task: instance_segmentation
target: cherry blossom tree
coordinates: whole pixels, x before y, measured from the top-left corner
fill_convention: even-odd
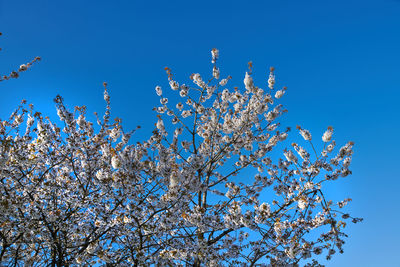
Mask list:
[[[333,137],[333,128],[329,127],[322,136],[322,145],[317,146],[309,131],[298,125],[297,130],[301,139],[289,136],[290,128],[282,128],[280,120],[286,111],[279,102],[288,88],[276,89],[274,69],[270,69],[264,90],[254,84],[251,62],[244,78],[244,86],[230,88],[230,76],[221,78],[217,63],[219,51],[212,49],[212,77],[206,81],[197,73],[190,75],[190,85],[177,83],[171,70],[166,68],[170,88],[163,90],[159,85],[155,89],[161,104],[154,109],[158,114],[153,133],[147,140],[133,144],[131,140],[134,131],[125,132],[120,118],[112,119],[109,93],[104,83],[105,114],[94,123],[87,119],[85,106],[77,107],[72,111],[65,106],[61,97],[57,95],[55,102],[59,120],[58,124],[36,111],[24,101],[8,119],[0,121],[0,263],[12,266],[74,266],[78,265],[137,266],[157,265],[162,266],[281,266],[301,264],[317,266],[320,253],[329,259],[338,251],[342,254],[345,235],[343,230],[349,220],[356,223],[362,220],[351,216],[342,208],[352,199],[334,201],[327,198],[324,190],[331,182],[349,175],[353,144],[349,142],[337,149]]]

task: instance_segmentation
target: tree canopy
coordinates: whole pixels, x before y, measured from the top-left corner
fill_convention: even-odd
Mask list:
[[[284,87],[277,90],[275,83],[275,71],[272,67],[264,88],[256,86],[253,80],[253,68],[250,62],[241,87],[230,87],[231,76],[221,78],[218,62],[219,51],[212,49],[212,76],[207,80],[197,73],[191,74],[189,83],[180,83],[175,80],[171,69],[166,68],[170,88],[155,87],[155,91],[160,98],[160,105],[154,109],[158,113],[153,134],[146,141],[132,142],[135,130],[125,131],[119,118],[112,118],[110,99],[106,82],[104,86],[105,113],[94,122],[88,121],[85,106],[68,109],[59,95],[54,99],[59,121],[50,120],[24,101],[9,118],[0,121],[0,263],[9,266],[75,266],[79,265],[136,266],[156,265],[161,266],[281,266],[301,264],[318,267],[318,255],[325,255],[329,260],[337,251],[342,253],[345,235],[344,229],[348,221],[356,223],[362,220],[351,216],[342,208],[352,199],[333,201],[325,197],[324,190],[331,182],[351,174],[350,167],[353,145],[351,141],[338,148],[333,138],[333,128],[329,126],[320,140],[301,126],[295,127],[303,141],[290,142],[290,128],[282,128],[281,121],[286,110],[279,102],[288,89]],[[16,77],[40,58],[36,59],[8,75],[2,76],[1,81]],[[318,151],[314,143],[323,141],[323,149]],[[181,101],[175,101],[176,97],[166,97],[175,93]]]

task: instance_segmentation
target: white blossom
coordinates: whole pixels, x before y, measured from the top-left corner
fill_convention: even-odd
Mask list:
[[[327,142],[331,141],[332,136],[333,132],[333,128],[332,127],[328,127],[327,132],[326,130],[322,137],[323,142]]]
[[[169,83],[172,90],[178,90],[179,88],[179,83],[175,82],[177,81],[171,80]]]
[[[296,127],[299,129],[300,134],[304,139],[305,140],[310,141],[312,138],[311,134],[308,130],[304,129],[303,129],[299,126]]]
[[[20,64],[19,71],[26,71],[28,68],[26,64],[22,64],[21,66]]]
[[[289,150],[289,151],[284,152],[284,154],[286,158],[288,161],[296,163],[297,162],[297,158],[296,157],[293,153],[293,152]]]
[[[307,207],[307,203],[308,204],[306,199],[303,197],[299,199],[298,204],[299,209],[303,210]]]
[[[269,76],[268,81],[268,86],[271,90],[274,89],[275,80],[275,76],[273,70],[274,72],[274,68],[271,67]]]
[[[228,80],[229,79],[222,79],[219,83],[221,86],[225,86],[227,84]]]
[[[283,96],[285,92],[285,87],[284,89],[276,91],[275,96],[275,98],[279,99]]]
[[[252,77],[246,72],[244,80],[244,82],[246,90],[251,91],[254,89],[254,85]]]
[[[213,76],[215,79],[219,79],[220,77],[220,72],[218,68],[214,66],[213,71]]]
[[[216,63],[217,58],[218,60],[219,54],[219,50],[215,48],[214,47],[211,51],[212,57],[212,62],[213,64]]]
[[[121,162],[119,157],[117,156],[113,156],[111,160],[112,167],[115,169],[117,169],[121,167]]]
[[[160,86],[157,86],[155,87],[156,93],[159,97],[160,96],[162,95],[162,90]]]

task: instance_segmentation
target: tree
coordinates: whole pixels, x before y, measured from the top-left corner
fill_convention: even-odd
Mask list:
[[[160,86],[155,87],[161,105],[155,109],[159,114],[153,134],[148,140],[134,144],[130,140],[133,132],[124,132],[121,118],[111,119],[110,97],[105,83],[104,99],[107,105],[103,118],[97,117],[97,126],[86,119],[86,107],[75,107],[74,111],[68,110],[60,96],[54,99],[62,127],[34,110],[33,106],[24,103],[6,120],[0,121],[0,195],[0,262],[6,265],[65,266],[105,264],[109,266],[144,266],[153,264],[161,266],[204,266],[237,265],[250,266],[270,264],[276,266],[302,263],[317,266],[316,256],[326,251],[328,260],[336,251],[343,252],[346,221],[351,219],[354,223],[362,221],[341,210],[351,199],[336,202],[326,199],[322,186],[341,177],[349,176],[353,142],[348,142],[334,154],[333,128],[329,127],[321,138],[325,145],[320,153],[315,149],[310,131],[296,126],[305,143],[302,147],[298,142],[283,150],[282,158],[276,158],[274,148],[283,146],[291,129],[281,129],[279,119],[286,111],[278,102],[287,89],[275,90],[274,68],[270,70],[267,89],[258,88],[253,82],[251,62],[244,79],[244,88],[228,89],[227,85],[231,77],[221,79],[217,63],[219,51],[212,49],[212,78],[206,81],[197,73],[190,76],[194,86],[180,84],[174,80],[170,68],[166,69],[171,90],[179,93],[182,102],[171,105]],[[310,153],[304,147],[311,147]]]

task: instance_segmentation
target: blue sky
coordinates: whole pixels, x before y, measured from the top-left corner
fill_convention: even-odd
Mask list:
[[[159,102],[154,90],[155,85],[168,86],[164,68],[169,65],[178,81],[187,81],[190,74],[197,71],[205,76],[210,74],[210,48],[217,47],[220,51],[221,76],[233,75],[233,83],[241,86],[248,61],[253,61],[255,80],[258,85],[265,85],[268,66],[275,66],[278,86],[288,86],[283,102],[289,112],[286,116],[286,124],[301,124],[319,138],[328,125],[334,126],[337,143],[342,144],[349,140],[355,141],[355,154],[353,160],[353,175],[333,184],[330,193],[333,198],[353,197],[349,209],[353,215],[366,218],[364,222],[348,228],[349,237],[343,255],[337,255],[326,266],[400,266],[398,255],[400,232],[399,199],[400,176],[397,169],[399,145],[400,55],[400,1],[392,0],[281,1],[260,0],[246,1],[77,1],[33,1],[22,0],[18,1],[0,1],[0,31],[4,33],[0,40],[0,73],[5,73],[39,55],[44,59],[19,79],[0,84],[0,119],[8,116],[22,99],[26,99],[44,114],[54,116],[55,111],[52,99],[60,93],[69,106],[87,105],[89,112],[104,110],[102,81],[109,82],[113,115],[123,118],[125,128],[132,129],[141,124],[137,139],[146,136],[153,128],[156,115],[150,111]]]

